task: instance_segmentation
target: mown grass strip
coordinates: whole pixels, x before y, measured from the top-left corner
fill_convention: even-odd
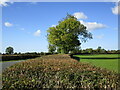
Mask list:
[[[119,69],[118,71],[118,59],[113,59],[109,60],[103,59],[105,60],[95,59],[94,60],[92,59],[87,60],[89,59],[81,59],[80,62],[84,62],[94,65],[98,67],[104,68],[109,70],[114,71],[118,73]]]
[[[120,73],[119,68],[118,70],[119,67],[118,62],[120,59],[116,58],[118,57],[118,54],[107,54],[103,55],[104,54],[100,55],[90,55],[92,56],[88,55],[74,55],[80,58],[80,62],[83,62],[88,63],[92,65],[94,65],[98,67],[104,68],[109,70],[114,71],[118,73]],[[105,57],[107,58],[102,58]],[[115,58],[117,59],[114,59]]]
[[[91,55],[93,54],[89,55],[90,54],[86,55],[73,55],[81,58],[93,58],[97,59],[101,58],[99,59],[104,58],[102,59],[107,58],[112,58],[110,59],[114,58],[112,59],[116,58],[116,59],[120,58],[119,54],[101,54]]]

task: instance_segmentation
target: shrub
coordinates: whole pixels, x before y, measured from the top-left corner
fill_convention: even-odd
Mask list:
[[[17,60],[28,59],[38,57],[40,57],[40,55],[31,55],[27,54],[29,55],[25,54],[26,55],[22,54],[24,55],[20,54],[22,55],[2,55],[2,61],[4,61]]]
[[[69,88],[86,88],[95,89],[104,88],[111,89],[115,89],[119,88],[118,84],[119,79],[118,74],[104,69],[98,68],[94,66],[88,65],[90,64],[81,63],[73,59],[72,59],[67,55],[50,55],[48,56],[43,56],[43,57],[18,63],[12,66],[4,71],[2,77],[3,75],[3,90],[15,90],[34,89],[53,88],[64,88],[62,89]]]

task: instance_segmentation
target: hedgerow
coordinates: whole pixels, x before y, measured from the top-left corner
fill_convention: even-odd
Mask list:
[[[48,55],[50,56],[45,56],[38,58],[18,63],[6,69],[3,73],[3,90],[15,90],[34,89],[53,88],[64,88],[62,89],[69,88],[78,88],[97,89],[118,89],[119,87],[119,76],[117,73],[113,72],[103,69],[95,67],[85,63],[81,63],[69,57],[69,55]]]
[[[14,60],[18,60],[29,59],[37,57],[40,57],[40,55],[28,55],[30,54],[26,55],[28,54],[24,55],[20,54],[22,55],[2,55],[2,61],[7,61]]]

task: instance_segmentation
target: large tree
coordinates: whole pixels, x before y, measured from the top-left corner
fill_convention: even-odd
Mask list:
[[[6,54],[13,54],[14,52],[14,51],[13,47],[7,47],[6,50]]]
[[[67,14],[66,18],[65,18],[57,23],[59,24],[53,27],[51,27],[47,30],[48,34],[47,37],[48,35],[48,41],[51,45],[55,45],[60,51],[61,49],[61,53],[69,53],[69,51],[72,51],[81,45],[81,43],[79,39],[79,36],[81,36],[81,40],[84,41],[86,41],[88,39],[92,39],[92,34],[86,30],[86,27],[77,20],[74,16]]]
[[[53,53],[51,54],[55,53],[56,47],[53,45],[49,44],[48,49],[49,49],[49,53]]]

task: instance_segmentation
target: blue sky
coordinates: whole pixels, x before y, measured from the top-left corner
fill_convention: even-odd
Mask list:
[[[74,2],[76,3],[70,2],[55,2],[39,2],[35,3],[27,2],[16,2],[2,7],[2,52],[4,52],[6,47],[10,46],[14,47],[15,52],[46,52],[48,51],[47,32],[48,28],[50,27],[58,24],[58,21],[65,17],[67,13],[71,14],[78,18],[79,21],[87,27],[88,31],[90,31],[93,35],[93,39],[85,43],[82,43],[81,47],[82,49],[89,48],[96,48],[99,46],[108,50],[118,49],[118,16],[119,12],[116,11],[116,3],[110,2]]]

